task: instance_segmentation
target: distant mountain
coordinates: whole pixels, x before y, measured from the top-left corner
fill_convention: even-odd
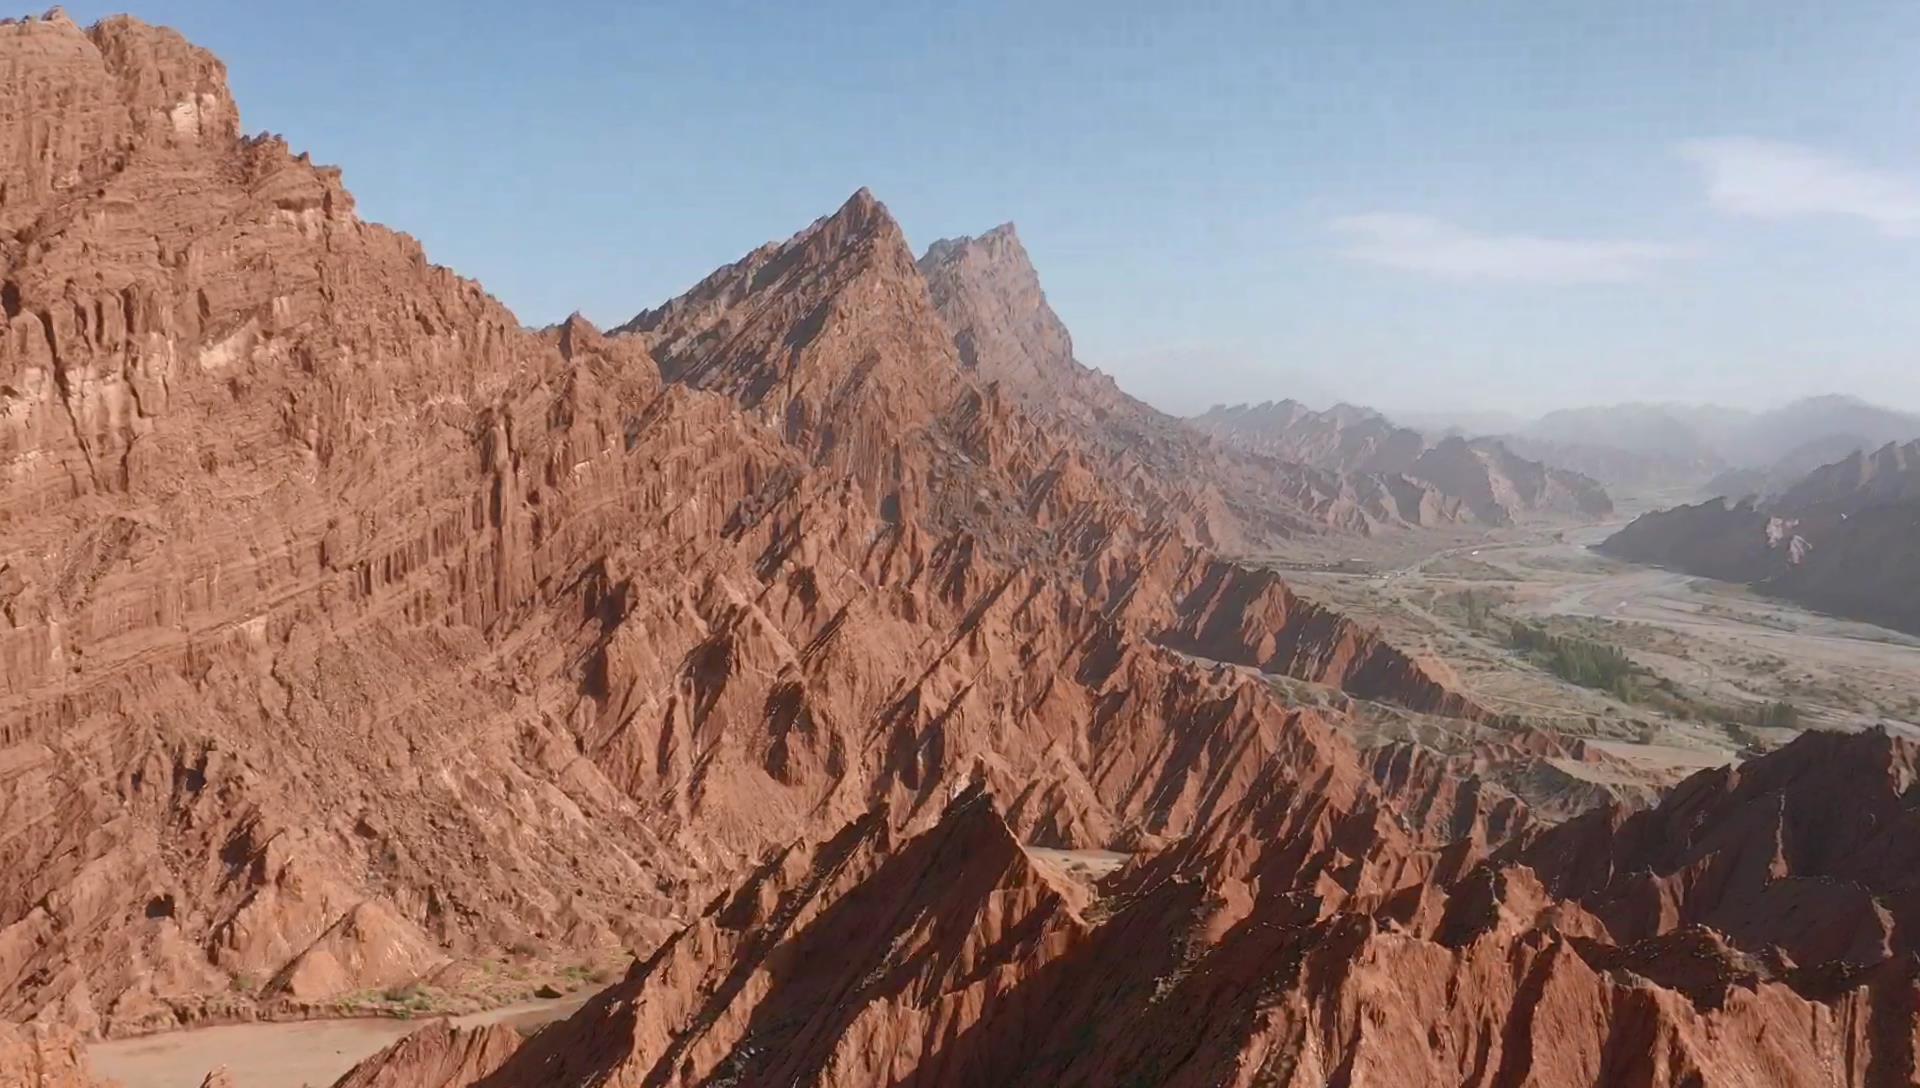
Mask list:
[[[1920,438],[1920,415],[1882,407],[1852,397],[1833,395],[1802,399],[1780,408],[1750,416],[1744,424],[1716,436],[1720,454],[1732,465],[1773,466],[1803,451],[1823,452],[1843,457],[1857,450],[1875,450],[1890,443],[1905,443]]]
[[[1456,494],[1384,466],[1389,460],[1362,455],[1314,457],[1213,441],[1181,420],[1123,392],[1110,377],[1076,360],[1070,334],[1048,304],[1037,273],[1012,223],[979,235],[935,241],[917,264],[935,308],[950,334],[963,370],[1021,409],[1053,436],[1073,439],[1085,473],[1109,481],[1147,509],[1175,510],[1198,539],[1235,550],[1260,549],[1280,538],[1330,531],[1362,534],[1507,517],[1488,503],[1471,508]],[[1341,441],[1331,432],[1352,427],[1356,435],[1393,430],[1375,413],[1345,405],[1323,414],[1295,405],[1299,413],[1327,419],[1329,443]],[[1417,442],[1404,463],[1421,452]]]
[[[1474,410],[1438,411],[1390,408],[1386,410],[1398,422],[1436,438],[1455,434],[1465,437],[1511,434],[1523,429],[1531,420],[1527,417],[1508,412]]]
[[[1920,438],[1920,415],[1882,407],[1849,396],[1831,395],[1803,399],[1776,409],[1758,412],[1715,405],[1632,403],[1557,410],[1531,421],[1510,420],[1502,427],[1453,426],[1454,434],[1496,436],[1518,455],[1582,473],[1616,488],[1697,484],[1712,493],[1735,497],[1776,492],[1817,466],[1846,457],[1849,453]]]
[[[1426,437],[1412,429],[1401,427],[1372,410],[1343,403],[1321,412],[1290,399],[1254,405],[1218,406],[1191,421],[1201,431],[1242,448],[1336,472],[1406,472],[1427,448]]]
[[[1844,460],[1855,453],[1875,447],[1875,443],[1860,434],[1830,434],[1803,444],[1770,465],[1763,467],[1730,469],[1713,478],[1705,487],[1709,494],[1735,499],[1750,497],[1769,498],[1776,496],[1821,466]]]
[[[1500,525],[1542,516],[1598,519],[1614,509],[1603,487],[1591,478],[1522,457],[1494,438],[1468,441],[1456,435],[1432,442],[1420,432],[1397,424],[1371,409],[1343,404],[1323,412],[1286,400],[1255,405],[1219,406],[1191,421],[1196,428],[1229,445],[1285,460],[1305,463],[1331,472],[1393,474],[1419,481],[1464,504],[1479,521]]]
[[[1920,632],[1920,440],[1903,445],[1887,444],[1870,454],[1857,451],[1806,475],[1771,498],[1730,501],[1724,498],[1645,515],[1600,545],[1603,552],[1632,561],[1659,564],[1718,579],[1743,582],[1829,612]]]

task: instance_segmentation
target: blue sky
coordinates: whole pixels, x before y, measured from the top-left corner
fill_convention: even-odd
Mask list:
[[[1896,3],[1262,3],[1006,2],[581,4],[540,9],[508,3],[299,4],[153,0],[132,13],[179,29],[226,59],[247,130],[271,130],[344,170],[365,216],[415,233],[434,259],[478,279],[532,325],[578,310],[616,324],[768,239],[788,236],[865,184],[893,209],[916,246],[1014,219],[1083,358],[1161,406],[1185,413],[1222,400],[1339,396],[1389,409],[1538,409],[1657,397],[1761,405],[1837,390],[1920,410],[1920,5]],[[118,8],[72,3],[73,17],[87,21]]]

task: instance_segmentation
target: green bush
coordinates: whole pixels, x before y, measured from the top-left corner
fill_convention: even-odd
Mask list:
[[[1639,671],[1630,658],[1616,647],[1583,639],[1553,635],[1543,628],[1516,621],[1511,627],[1510,644],[1555,675],[1571,683],[1611,693],[1624,702],[1633,702],[1637,695],[1636,678]]]

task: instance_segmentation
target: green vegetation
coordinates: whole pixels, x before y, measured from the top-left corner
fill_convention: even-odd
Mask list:
[[[1625,702],[1633,702],[1636,696],[1636,677],[1640,671],[1627,655],[1613,646],[1584,639],[1554,635],[1543,628],[1516,621],[1510,627],[1509,644],[1561,679],[1582,686],[1611,693]]]
[[[1753,724],[1759,728],[1796,729],[1800,728],[1800,713],[1797,707],[1789,702],[1780,701],[1766,703],[1756,708],[1753,716],[1754,720]]]
[[[431,1011],[436,1005],[435,994],[419,981],[409,983],[388,988],[380,994],[380,1000],[392,1006],[391,1013],[405,1020],[417,1014]]]

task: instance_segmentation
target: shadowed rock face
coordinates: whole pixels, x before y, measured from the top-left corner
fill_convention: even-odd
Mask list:
[[[1602,552],[1638,562],[1654,563],[1722,580],[1740,581],[1824,611],[1912,631],[1920,631],[1920,549],[1913,545],[1920,528],[1920,441],[1901,446],[1889,444],[1874,452],[1856,451],[1844,459],[1817,469],[1766,499],[1718,500],[1646,514],[1601,544]]]
[[[1088,887],[1025,855],[984,794],[963,795],[928,829],[896,842],[869,816],[827,839],[793,845],[575,1016],[540,1032],[480,1083],[495,1088],[575,1085],[1148,1084],[1901,1085],[1912,1083],[1916,1035],[1913,939],[1916,748],[1872,734],[1809,737],[1735,771],[1702,772],[1648,813],[1605,812],[1547,831],[1479,863],[1448,851],[1432,858],[1382,826],[1314,817],[1352,798],[1299,787],[1260,809],[1218,814],[1219,826]],[[1793,915],[1823,895],[1855,901],[1821,906],[1822,925],[1798,928]]]
[[[340,178],[271,138],[244,139],[217,61],[169,32],[118,19],[85,30],[62,18],[0,26],[0,91],[13,129],[0,236],[0,814],[0,982],[0,1016],[120,1035],[216,1018],[310,1014],[423,978],[456,993],[501,954],[578,958],[657,948],[774,848],[878,810],[896,827],[927,821],[970,782],[992,788],[1015,835],[1062,847],[1111,847],[1180,836],[1249,788],[1263,762],[1311,750],[1318,766],[1352,761],[1323,719],[1285,705],[1258,676],[1271,669],[1422,706],[1468,706],[1397,651],[1339,616],[1290,604],[1283,585],[1223,566],[1205,543],[1226,534],[1313,531],[1306,507],[1180,488],[1125,451],[1098,451],[967,368],[893,219],[866,193],[788,241],[767,246],[609,336],[578,318],[532,333],[475,285],[429,263],[410,238],[358,220]],[[1166,647],[1199,631],[1243,668],[1196,662]],[[1205,591],[1255,577],[1261,593]]]

